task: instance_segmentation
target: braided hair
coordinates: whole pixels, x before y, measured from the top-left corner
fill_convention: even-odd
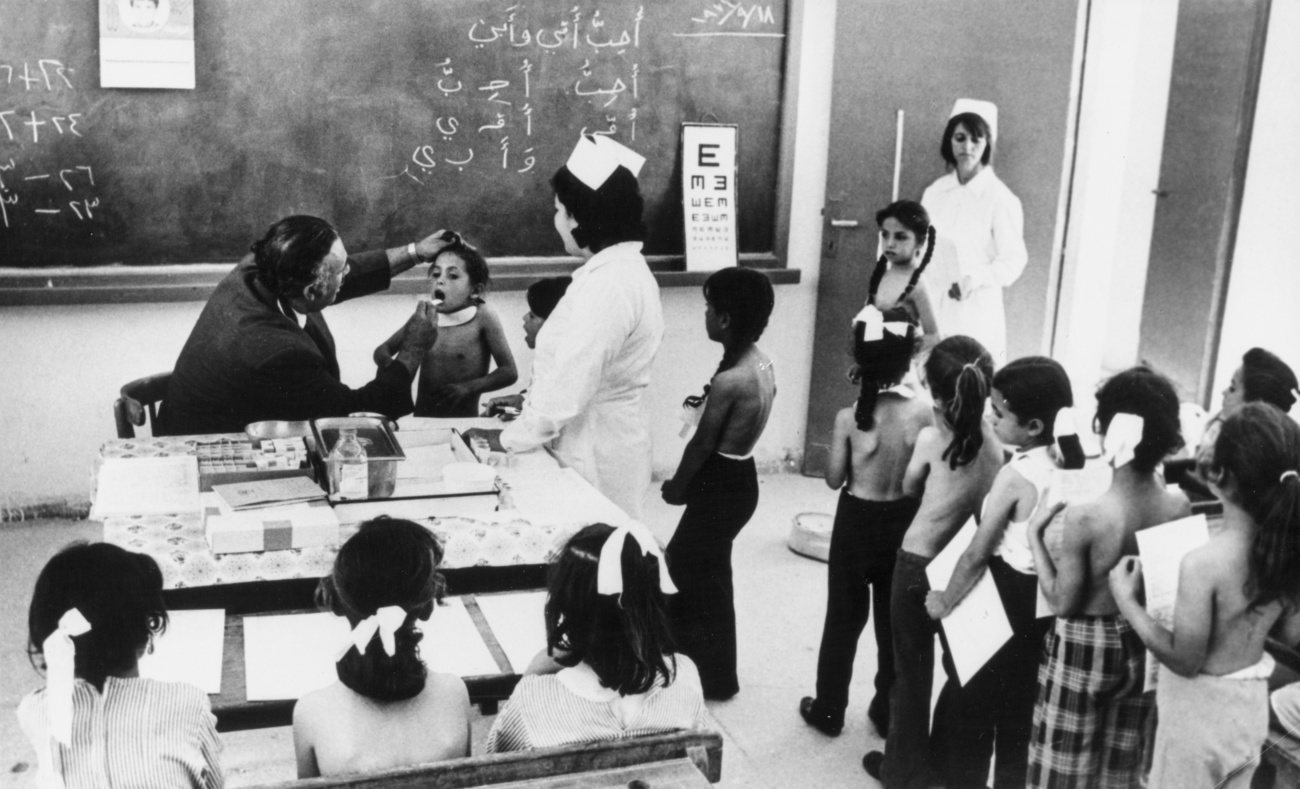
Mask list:
[[[934,347],[924,365],[927,383],[934,397],[943,404],[942,414],[953,434],[953,439],[942,455],[952,469],[967,465],[976,458],[983,444],[982,426],[985,403],[990,391],[994,369],[991,355],[980,343],[970,337],[957,335],[945,339]]]
[[[925,238],[926,250],[921,263],[912,274],[907,285],[896,303],[901,303],[911,295],[933,255],[937,233],[935,227],[931,224],[927,211],[920,203],[909,200],[901,200],[893,203],[877,212],[876,221],[881,227],[887,219],[893,218],[916,235],[917,239]],[[879,286],[887,269],[887,258],[882,254],[874,267],[870,281],[868,303],[874,304]]]

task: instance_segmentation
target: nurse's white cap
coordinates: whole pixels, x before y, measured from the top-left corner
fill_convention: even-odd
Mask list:
[[[997,136],[998,116],[998,108],[994,103],[982,100],[966,98],[958,98],[948,118],[964,113],[973,113],[979,115],[988,124],[991,137],[996,140]]]
[[[581,137],[566,163],[567,169],[584,184],[594,190],[598,190],[620,165],[628,169],[633,176],[637,176],[645,161],[644,157],[605,135],[585,135]]]

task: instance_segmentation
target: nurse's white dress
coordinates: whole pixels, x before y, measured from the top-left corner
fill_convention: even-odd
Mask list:
[[[925,190],[922,201],[937,232],[936,253],[924,276],[943,336],[960,334],[974,337],[991,353],[998,367],[1006,361],[1006,324],[1002,292],[1019,278],[1028,260],[1023,234],[1024,219],[1021,202],[997,177],[990,166],[986,166],[963,186],[954,171],[938,179]],[[953,282],[968,274],[974,283],[971,292],[960,302],[947,295]]]
[[[634,519],[639,519],[651,480],[652,452],[648,418],[642,399],[649,382],[652,362],[662,340],[664,324],[659,288],[641,253],[641,242],[625,242],[601,250],[574,272],[571,285],[537,335],[532,379],[521,415],[504,429],[500,441],[508,450],[525,451],[548,443],[562,464],[572,468]]]

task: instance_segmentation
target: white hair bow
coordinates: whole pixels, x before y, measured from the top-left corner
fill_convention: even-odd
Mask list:
[[[604,595],[621,595],[624,587],[621,558],[625,541],[629,534],[634,538],[640,547],[642,556],[649,554],[655,555],[659,563],[660,590],[665,594],[676,594],[677,590],[669,575],[663,553],[654,537],[644,525],[638,522],[631,521],[618,526],[608,538],[601,549],[597,571],[597,593]]]
[[[47,714],[51,735],[60,742],[70,745],[71,739],[73,692],[75,677],[75,646],[72,637],[81,635],[91,630],[91,625],[76,608],[71,608],[62,615],[56,629],[42,642],[42,651],[47,667],[47,685],[45,695]]]
[[[1058,441],[1061,436],[1078,436],[1077,419],[1077,415],[1073,408],[1069,407],[1062,407],[1057,412],[1055,416],[1052,428],[1052,434]]]
[[[900,338],[906,338],[911,327],[909,323],[902,321],[886,321],[883,313],[875,305],[867,304],[854,318],[852,322],[854,326],[859,323],[864,324],[863,342],[874,342],[882,340],[886,331]]]
[[[364,655],[368,645],[378,630],[384,650],[391,658],[395,653],[395,634],[405,621],[408,612],[401,607],[393,605],[379,608],[376,613],[358,623],[351,631],[346,642],[340,650],[336,658],[336,662],[344,657],[354,645],[359,653]]]
[[[1128,413],[1117,413],[1112,418],[1103,441],[1103,451],[1105,459],[1113,468],[1117,469],[1127,464],[1133,460],[1136,447],[1141,443],[1143,437],[1144,421],[1142,417]]]

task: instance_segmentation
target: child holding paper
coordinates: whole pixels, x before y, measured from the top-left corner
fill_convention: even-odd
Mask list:
[[[921,497],[921,503],[898,552],[891,585],[891,610],[896,676],[891,698],[889,729],[884,753],[872,750],[863,759],[864,770],[891,788],[924,789],[930,785],[933,762],[930,738],[930,709],[936,625],[926,613],[925,600],[930,588],[925,568],[977,511],[1003,463],[1002,445],[983,417],[993,375],[993,361],[982,345],[967,336],[953,336],[936,344],[922,368],[934,403],[935,425],[921,429],[903,480],[903,494]]]
[[[837,736],[842,730],[858,640],[875,605],[874,629],[878,657],[874,696],[868,708],[868,717],[882,736],[888,735],[890,698],[895,673],[889,597],[896,554],[921,501],[903,494],[904,474],[921,430],[934,423],[930,404],[902,381],[909,370],[917,342],[915,325],[903,322],[901,331],[885,330],[883,313],[868,305],[855,321],[854,358],[861,390],[855,404],[838,412],[830,442],[826,481],[832,489],[841,488],[833,526],[828,561],[826,613],[817,666],[816,697],[803,697],[799,709],[804,721],[828,735]]]
[[[529,349],[535,349],[537,336],[548,318],[566,292],[573,279],[568,276],[542,278],[532,283],[526,291],[526,300],[529,310],[523,318],[523,326],[525,337],[525,343]],[[526,390],[515,394],[501,396],[489,399],[486,410],[486,416],[497,416],[502,419],[508,421],[518,416],[523,407]],[[531,371],[528,379],[532,379]]]
[[[1274,663],[1264,652],[1265,638],[1277,624],[1290,625],[1282,616],[1300,603],[1300,444],[1300,427],[1275,407],[1259,402],[1242,405],[1223,423],[1204,474],[1225,506],[1223,520],[1210,522],[1209,542],[1187,553],[1180,563],[1172,632],[1153,619],[1137,598],[1143,578],[1140,559],[1127,556],[1109,573],[1110,588],[1122,614],[1161,663],[1156,693],[1159,715],[1150,785],[1155,789],[1198,786],[1249,787],[1269,727],[1267,682]]]
[[[222,787],[223,775],[219,757],[222,748],[206,693],[193,685],[140,678],[138,662],[169,623],[162,597],[162,573],[153,558],[106,543],[74,543],[56,554],[43,569],[34,588],[29,613],[29,655],[41,657],[47,686],[24,697],[17,710],[19,723],[37,751],[41,786],[129,786]]]
[[[723,358],[702,398],[688,398],[699,421],[672,479],[664,483],[662,492],[665,503],[687,506],[666,549],[667,563],[680,590],[671,603],[673,632],[680,650],[696,662],[706,698],[721,700],[735,695],[739,689],[736,671],[736,629],[731,560],[732,543],[753,514],[758,502],[758,483],[753,451],[767,423],[777,390],[773,363],[756,344],[766,327],[774,305],[774,291],[766,275],[754,269],[731,267],[712,273],[704,285],[706,331],[710,339],[723,345]]]
[[[1114,470],[1111,486],[1100,498],[1065,511],[1059,559],[1054,560],[1044,543],[1043,531],[1064,505],[1038,511],[1027,528],[1040,586],[1057,615],[1042,651],[1029,755],[1028,785],[1034,787],[1073,786],[1127,787],[1137,785],[1143,773],[1144,732],[1152,701],[1143,695],[1144,653],[1142,642],[1113,599],[1106,578],[1124,555],[1135,553],[1137,531],[1189,515],[1191,507],[1184,493],[1168,493],[1156,469],[1161,460],[1182,446],[1177,395],[1170,381],[1145,367],[1134,367],[1107,380],[1097,392],[1096,424],[1101,428],[1105,453]]]
[[[411,521],[382,517],[366,522],[340,549],[331,575],[322,579],[317,590],[317,604],[347,619],[353,630],[337,662],[338,682],[303,696],[294,708],[293,727],[299,778],[367,772],[470,755],[469,697],[464,681],[454,675],[429,673],[418,651],[423,636],[416,621],[429,619],[444,591],[444,581],[437,569],[444,551],[431,531]]]
[[[996,741],[995,788],[1022,789],[1025,780],[1026,762],[1036,691],[1035,677],[1041,645],[1051,620],[1036,618],[1037,582],[1027,531],[1030,517],[1045,501],[1054,468],[1083,468],[1085,458],[1068,410],[1074,405],[1069,377],[1059,363],[1046,357],[1032,356],[1014,360],[993,375],[991,405],[993,430],[1004,445],[1016,447],[1012,460],[999,471],[984,505],[977,533],[957,564],[946,589],[930,591],[925,607],[933,619],[942,620],[965,598],[987,569],[995,583],[1014,635],[963,687],[952,676],[944,687],[935,716],[935,750],[945,759],[946,787],[985,786]]]
[[[708,719],[697,670],[690,658],[673,652],[665,596],[676,592],[655,538],[640,523],[630,522],[616,529],[603,523],[586,526],[568,541],[550,567],[545,614],[548,650],[535,659],[494,722],[488,736],[487,752],[494,753],[634,737],[707,725]]]

